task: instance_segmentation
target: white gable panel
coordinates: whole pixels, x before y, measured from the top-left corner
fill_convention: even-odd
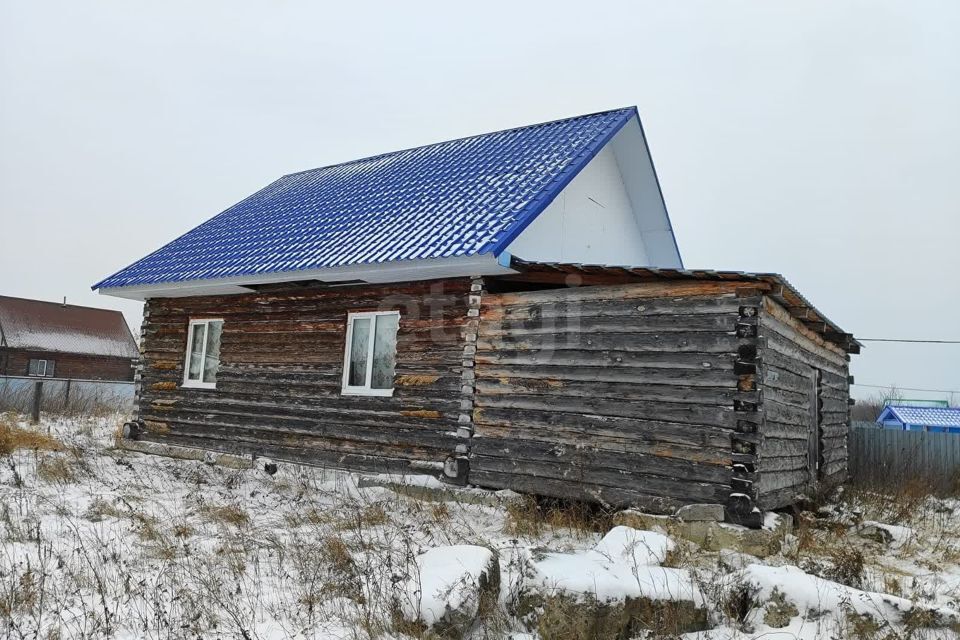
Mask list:
[[[509,253],[525,260],[536,261],[682,268],[682,264],[643,135],[638,122],[634,121],[626,125],[564,189],[546,209],[527,227],[507,249]]]
[[[639,227],[621,177],[613,151],[609,144],[586,166],[507,249],[511,254],[526,260],[563,262],[640,265],[647,264],[647,257]]]

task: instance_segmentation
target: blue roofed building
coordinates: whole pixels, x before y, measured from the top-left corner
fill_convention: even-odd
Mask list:
[[[960,408],[904,406],[890,404],[886,406],[876,420],[877,424],[887,428],[911,431],[926,431],[960,433]]]
[[[315,279],[325,282],[389,282],[450,276],[507,274],[510,255],[526,260],[652,266],[678,268],[683,265],[636,108],[626,108],[417,147],[284,176],[146,257],[93,285],[103,293],[142,300],[151,297],[244,292],[246,286]]]
[[[146,450],[158,443],[358,471],[432,475],[445,481],[670,513],[689,503],[722,504],[728,521],[760,527],[762,510],[793,504],[805,491],[846,477],[850,354],[860,346],[778,274],[684,269],[637,109],[631,107],[463,138],[287,175],[93,286],[104,294],[145,301],[135,418],[125,426],[125,444]]]

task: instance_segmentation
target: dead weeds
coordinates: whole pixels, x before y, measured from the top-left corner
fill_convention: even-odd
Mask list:
[[[63,484],[74,483],[77,479],[79,474],[76,463],[62,455],[45,455],[38,459],[36,471],[38,477],[43,481],[48,483]]]
[[[201,514],[207,521],[242,527],[246,526],[250,522],[250,518],[246,511],[238,505],[231,504],[216,506],[208,505],[201,508]]]
[[[574,532],[578,538],[584,538],[596,533],[605,533],[613,526],[612,513],[597,505],[579,502],[556,500],[525,495],[508,503],[506,507],[507,515],[504,526],[504,532],[510,535],[518,536],[539,537],[553,528],[563,528]]]
[[[2,415],[0,419],[0,455],[7,456],[18,450],[51,451],[60,451],[64,449],[64,445],[57,439],[47,434],[31,429],[26,429],[19,427],[13,418],[8,415]]]

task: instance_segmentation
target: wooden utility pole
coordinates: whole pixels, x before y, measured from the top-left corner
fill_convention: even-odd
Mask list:
[[[40,409],[42,397],[42,392],[43,380],[37,380],[34,384],[34,392],[32,410],[31,421],[34,425],[38,423],[40,418]]]

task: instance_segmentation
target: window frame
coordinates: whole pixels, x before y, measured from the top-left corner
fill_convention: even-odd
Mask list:
[[[399,335],[399,325],[400,313],[397,309],[388,311],[348,312],[344,353],[341,391],[341,395],[390,397],[394,395],[395,385],[387,389],[379,389],[371,388],[373,368],[373,355],[375,346],[376,320],[377,316],[397,316],[397,331]],[[371,318],[370,329],[370,337],[367,355],[367,366],[364,386],[355,386],[349,385],[350,360],[355,319]]]
[[[28,362],[28,377],[36,377],[40,378],[47,377],[53,377],[53,372],[47,373],[49,363],[54,362],[44,358],[30,358]],[[32,362],[37,362],[37,373],[30,373],[30,366]],[[43,373],[40,372],[40,363],[43,363]]]
[[[212,382],[203,382],[204,363],[206,359],[207,339],[209,328],[209,323],[216,322],[224,323],[223,318],[198,318],[188,320],[188,328],[185,352],[183,378],[181,387],[185,388],[200,389],[216,389],[216,381]],[[192,351],[194,328],[199,325],[207,325],[201,347],[200,368],[200,380],[192,380],[189,378],[190,366],[190,359],[192,355]]]

